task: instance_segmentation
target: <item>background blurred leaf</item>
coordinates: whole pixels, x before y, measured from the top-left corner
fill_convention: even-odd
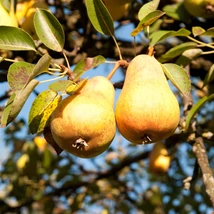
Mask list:
[[[187,131],[191,122],[191,121],[193,118],[200,110],[204,104],[213,99],[214,99],[214,94],[211,94],[213,95],[203,97],[203,98],[198,101],[191,109],[188,114],[186,118],[186,122],[185,131]]]
[[[64,31],[60,23],[55,17],[55,16],[48,11],[44,9],[39,9],[38,7],[37,11],[34,16],[34,24],[36,32],[40,40],[49,48],[55,51],[60,52],[62,51],[64,47],[65,39]]]
[[[209,71],[206,75],[204,80],[203,87],[204,87],[212,81],[214,80],[214,64],[210,67]]]
[[[178,2],[174,4],[170,4],[163,7],[163,11],[166,12],[166,15],[176,20],[180,20],[185,22],[189,22],[189,21],[191,17],[187,11],[186,10],[184,6],[183,1],[179,2]]]

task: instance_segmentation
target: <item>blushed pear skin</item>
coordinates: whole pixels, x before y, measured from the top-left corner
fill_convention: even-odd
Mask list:
[[[144,144],[156,142],[167,138],[173,134],[179,123],[180,117],[180,111],[178,102],[175,96],[169,86],[160,64],[153,56],[145,55],[137,55],[130,63],[127,69],[124,84],[118,99],[116,106],[116,113],[115,111],[117,127],[124,138],[135,144]]]
[[[113,107],[115,92],[113,85],[106,77],[98,76],[87,80],[86,84],[77,93],[66,98],[61,102],[51,116],[50,126],[52,135],[57,144],[63,149],[76,156],[83,158],[92,158],[104,152],[110,145],[113,140],[116,133],[116,126],[115,115]]]

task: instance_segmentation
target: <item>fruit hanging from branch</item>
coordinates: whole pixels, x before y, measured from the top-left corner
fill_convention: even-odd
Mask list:
[[[138,55],[130,63],[127,70],[124,84],[116,106],[116,120],[118,128],[121,134],[129,141],[136,144],[143,144],[155,142],[165,139],[173,134],[178,125],[180,118],[180,113],[178,101],[169,86],[166,78],[160,64],[153,56],[145,55]]]
[[[116,133],[116,125],[115,116],[113,108],[115,92],[113,85],[106,77],[98,76],[87,80],[77,93],[64,99],[55,110],[52,115],[50,124],[52,136],[58,145],[63,149],[78,157],[87,158],[94,157],[104,152],[110,145]]]

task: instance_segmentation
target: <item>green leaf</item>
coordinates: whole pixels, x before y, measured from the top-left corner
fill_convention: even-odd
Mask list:
[[[166,15],[176,20],[181,20],[179,21],[187,22],[189,21],[191,16],[187,12],[184,6],[183,1],[173,4],[170,4],[163,7],[163,11],[166,12]]]
[[[168,78],[177,89],[184,95],[186,95],[190,93],[191,88],[191,84],[190,79],[185,70],[186,69],[184,69],[177,65],[172,63],[166,63],[161,65],[163,69],[164,72]]]
[[[58,81],[57,81],[49,85],[49,89],[54,90],[52,91],[58,92],[65,93],[67,88],[70,86],[72,86],[76,87],[77,85],[74,81],[68,80],[60,80]]]
[[[205,77],[203,85],[203,87],[210,83],[210,82],[214,80],[214,64],[210,67],[209,71]]]
[[[63,50],[65,41],[65,37],[63,29],[61,25],[57,19],[56,20],[55,16],[48,11],[44,9],[41,9],[37,8],[37,10],[34,16],[34,24],[36,32],[39,38],[46,46],[52,50],[59,52],[60,52]]]
[[[185,51],[189,49],[195,48],[197,45],[196,43],[192,42],[187,42],[180,44],[175,46],[175,47],[172,48],[159,58],[158,60],[163,63],[180,55]]]
[[[9,68],[7,77],[8,83],[10,87],[13,91],[18,91],[24,88],[24,87],[27,83],[31,74],[33,69],[34,69],[35,65],[31,64],[32,63],[22,62],[16,62],[12,64],[11,65]]]
[[[194,26],[193,28],[192,26],[192,32],[194,36],[194,37],[199,36],[205,32],[205,31],[202,27],[198,26]]]
[[[31,50],[36,52],[35,45],[33,39],[23,30],[19,28],[8,26],[0,26],[0,49],[17,51],[18,50]]]
[[[16,95],[17,94],[13,93],[8,100],[4,109],[3,114],[2,112],[1,123],[1,127],[5,127],[7,124],[8,118],[10,114],[11,110],[13,106],[14,98],[15,100]]]
[[[50,116],[55,109],[58,105],[58,104],[61,100],[61,95],[58,95],[56,92],[49,89],[42,92],[37,96],[32,105],[30,111],[28,119],[28,123],[30,130],[32,134],[39,133],[43,131],[48,121]]]
[[[182,28],[177,31],[170,31],[162,30],[152,33],[150,37],[151,41],[150,45],[153,45],[153,47],[156,43],[161,41],[169,37],[176,36],[182,36],[186,37],[190,35],[191,33],[191,32],[183,28]]]
[[[214,37],[214,27],[211,27],[213,28],[210,28],[205,32],[201,35],[208,36]]]
[[[182,55],[176,60],[176,64],[180,66],[184,67],[189,64],[190,64],[191,61],[195,59],[199,56],[200,56],[203,51],[201,49],[197,48],[193,49],[191,49],[184,51]]]
[[[104,57],[100,55],[96,56],[92,58],[88,57],[87,58],[82,60],[78,63],[77,64],[74,69],[73,72],[73,73],[75,77],[74,81],[78,80],[82,74],[83,74],[87,71],[105,62],[106,61]]]
[[[86,0],[86,7],[89,18],[92,24],[97,31],[102,34],[113,36],[114,34],[114,27],[112,18],[104,4],[101,0]]]
[[[5,109],[3,113],[3,121],[2,125],[5,126],[7,125],[15,119],[18,115],[25,103],[31,93],[38,84],[40,82],[36,80],[32,80],[25,88],[19,91],[15,92],[9,100]]]
[[[152,12],[146,15],[147,16],[143,18],[138,25],[131,33],[130,35],[132,36],[136,36],[138,34],[148,26],[155,22],[158,19],[166,13],[158,10],[156,10]]]
[[[156,10],[157,10],[158,6],[160,2],[160,0],[152,0],[152,1],[145,4],[141,7],[138,13],[138,18],[140,21],[144,18],[150,13]]]
[[[214,94],[211,94],[213,95],[203,97],[203,98],[198,101],[190,110],[186,118],[186,122],[185,131],[187,131],[191,122],[191,121],[193,118],[199,111],[204,104],[209,101],[213,99],[214,99]]]
[[[50,56],[51,55],[46,54],[44,55],[43,55],[34,67],[30,75],[27,83],[26,84],[36,77],[37,76],[45,72],[47,72],[50,65],[50,63],[52,59]]]

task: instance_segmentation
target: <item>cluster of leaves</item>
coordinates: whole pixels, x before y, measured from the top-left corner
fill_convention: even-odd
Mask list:
[[[78,62],[72,73],[64,48],[68,42],[63,27],[51,13],[43,9],[38,9],[34,18],[34,25],[39,39],[49,51],[63,53],[67,66],[56,64],[50,54],[43,54],[36,63],[22,62],[15,62],[10,65],[7,74],[7,80],[12,92],[2,114],[1,125],[4,127],[11,123],[6,130],[8,136],[6,141],[13,144],[13,150],[4,165],[1,175],[1,183],[6,185],[2,195],[0,211],[5,212],[27,207],[31,210],[42,211],[46,213],[58,212],[64,212],[77,211],[88,212],[89,205],[94,204],[103,211],[107,210],[111,213],[144,210],[148,213],[159,213],[178,212],[183,208],[183,213],[188,213],[194,209],[196,213],[201,212],[211,206],[205,191],[201,191],[201,180],[197,180],[187,193],[182,187],[182,180],[190,174],[185,171],[180,156],[183,152],[179,144],[188,141],[188,130],[194,116],[198,113],[201,119],[197,123],[205,140],[208,157],[211,163],[213,155],[210,137],[205,133],[214,131],[212,122],[213,112],[203,108],[205,103],[213,99],[214,95],[210,89],[212,85],[213,75],[213,66],[211,66],[201,86],[192,84],[194,91],[203,92],[202,97],[196,96],[198,101],[188,113],[184,128],[186,132],[179,133],[165,141],[173,157],[171,168],[167,174],[159,176],[151,174],[147,169],[150,147],[141,151],[142,147],[136,154],[136,147],[131,145],[125,147],[124,143],[109,149],[108,153],[90,161],[90,164],[83,161],[78,161],[68,154],[64,153],[57,157],[50,146],[43,152],[38,151],[30,135],[28,141],[19,139],[14,133],[22,131],[20,127],[21,122],[15,121],[26,100],[40,82],[35,78],[45,73],[59,76],[55,79],[68,76],[69,79],[57,81],[49,85],[48,89],[39,94],[32,105],[29,116],[28,125],[32,134],[41,133],[48,125],[49,117],[60,101],[63,94],[73,94],[81,83],[80,78],[84,72],[107,61],[103,56],[98,55],[91,58],[87,57]],[[182,23],[186,21],[168,5],[161,10],[157,10],[160,1],[154,0],[143,5],[140,10],[136,2],[131,6],[138,9],[138,19],[134,21],[136,26],[129,34],[134,37],[143,31],[149,33],[147,47],[151,45],[155,48],[162,44],[170,44],[172,39],[177,39],[179,44],[172,47],[159,56],[155,55],[162,64],[164,72],[169,79],[184,96],[189,96],[190,90],[190,79],[183,68],[190,65],[192,61],[211,53],[207,48],[213,49],[212,42],[208,43],[204,42],[203,36],[214,37],[213,29],[204,30],[202,27],[196,26],[191,29],[178,28],[176,22]],[[122,50],[118,46],[118,42],[115,37],[115,30],[113,21],[109,13],[100,0],[86,0],[86,9],[90,20],[95,30],[91,29],[91,34],[84,40],[95,38],[93,35],[99,33],[110,36],[102,38],[108,41],[114,41],[118,53],[112,58],[124,58]],[[41,55],[32,38],[22,29],[4,26],[0,26],[0,49],[15,51],[33,51],[36,55]],[[190,148],[184,153],[189,156],[184,164],[192,169],[194,165],[194,157]],[[164,29],[163,24],[166,15],[176,21],[172,24],[176,29]],[[30,157],[21,171],[15,162],[24,155]],[[96,44],[100,37],[96,37],[92,43]],[[14,209],[12,204],[14,196],[16,201]],[[0,57],[2,63],[9,59]],[[209,92],[203,91],[209,86]],[[101,54],[106,57],[111,56],[111,52],[109,55]],[[79,2],[82,11],[83,4]]]

